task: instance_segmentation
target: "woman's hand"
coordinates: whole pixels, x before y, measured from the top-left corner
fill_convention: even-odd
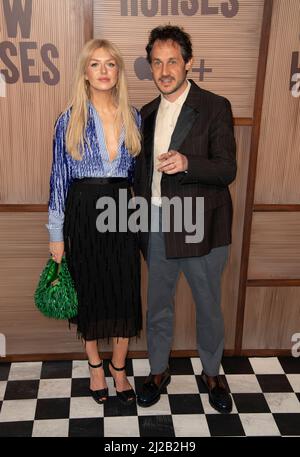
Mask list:
[[[49,245],[49,250],[53,260],[57,263],[59,264],[61,263],[64,252],[64,243],[63,241],[61,242],[50,242]]]

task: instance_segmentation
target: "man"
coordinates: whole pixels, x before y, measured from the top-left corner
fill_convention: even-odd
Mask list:
[[[136,162],[135,193],[146,198],[151,204],[151,233],[141,233],[141,247],[149,268],[148,285],[147,338],[151,372],[138,395],[138,404],[144,407],[151,406],[159,400],[161,391],[171,380],[168,368],[168,360],[172,342],[173,326],[173,298],[179,273],[183,271],[191,288],[196,306],[197,347],[203,368],[201,379],[207,388],[211,405],[219,412],[231,412],[232,400],[221,379],[218,375],[224,346],[224,330],[220,299],[221,278],[228,254],[228,246],[231,242],[232,204],[228,186],[234,180],[236,173],[235,144],[231,108],[228,100],[198,87],[193,81],[187,80],[187,73],[192,67],[192,47],[189,35],[178,27],[169,25],[152,29],[146,49],[154,81],[161,95],[142,108],[143,130],[143,152]],[[187,198],[192,199],[192,216],[195,221],[197,205],[196,198],[204,197],[204,236],[199,240],[188,241],[185,224],[179,233],[174,225],[175,217],[169,217],[170,230],[164,232],[162,217],[165,198],[179,197],[184,204]]]

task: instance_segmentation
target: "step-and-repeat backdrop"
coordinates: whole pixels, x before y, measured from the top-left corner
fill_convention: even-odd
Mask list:
[[[94,31],[95,36],[105,37],[115,42],[121,49],[126,59],[130,87],[133,101],[139,106],[154,97],[156,93],[155,87],[151,82],[151,73],[145,57],[145,48],[150,30],[154,27],[161,24],[172,24],[182,26],[192,37],[194,56],[194,64],[189,76],[204,88],[216,92],[229,98],[233,106],[234,117],[252,118],[253,108],[263,8],[264,0],[199,1],[157,0],[151,1],[137,0],[111,1],[95,0]]]
[[[244,328],[244,349],[289,347],[290,335],[300,324],[296,317],[298,287],[283,287],[277,295],[277,287],[249,287],[245,303],[245,315],[238,312],[241,261],[248,174],[251,163],[250,150],[257,80],[264,71],[263,59],[259,57],[260,43],[268,41],[268,29],[271,25],[262,115],[261,139],[258,154],[257,185],[255,191],[256,204],[299,204],[299,123],[300,65],[299,50],[300,0],[274,0],[273,11],[262,32],[264,6],[272,4],[270,0],[120,0],[1,0],[0,5],[0,250],[1,254],[0,277],[0,337],[6,336],[7,354],[61,353],[79,351],[82,345],[75,339],[75,330],[69,331],[65,323],[47,320],[34,309],[33,294],[39,274],[48,256],[46,224],[54,121],[67,104],[78,54],[84,43],[93,36],[109,39],[119,46],[125,58],[131,101],[138,108],[158,95],[144,54],[150,30],[157,25],[170,24],[182,26],[192,36],[194,61],[189,77],[202,87],[227,97],[232,103],[237,144],[238,176],[231,189],[234,207],[233,241],[230,258],[223,280],[223,306],[226,331],[226,349],[234,350],[237,328]],[[281,213],[254,213],[252,243],[250,251],[249,278],[257,280],[300,278],[299,212]],[[176,316],[174,350],[195,350],[193,297],[185,281],[181,276],[175,298]],[[141,339],[131,343],[131,350],[146,350],[146,341],[144,333]],[[273,320],[272,327],[284,322],[284,329],[279,338],[268,324],[270,314]],[[146,308],[147,270],[143,264],[143,287],[144,315]],[[284,222],[287,217],[291,219],[288,232],[293,244],[280,242],[287,234]],[[268,235],[275,222],[277,228],[270,239]],[[284,315],[288,301],[290,314]],[[293,260],[283,262],[284,256]]]

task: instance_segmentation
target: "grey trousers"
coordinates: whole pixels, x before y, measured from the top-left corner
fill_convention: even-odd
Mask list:
[[[219,371],[224,345],[224,327],[222,311],[220,306],[221,296],[221,278],[228,256],[228,246],[224,246],[213,249],[207,256],[175,259],[167,259],[165,253],[164,235],[161,229],[161,221],[156,221],[159,231],[150,233],[148,253],[148,299],[147,322],[147,340],[151,374],[158,374],[164,371],[168,365],[169,354],[171,349],[173,336],[174,298],[176,285],[180,271],[183,272],[191,288],[196,308],[196,325],[197,347],[204,371],[208,376],[216,376]],[[157,207],[152,213],[152,220],[161,217]]]

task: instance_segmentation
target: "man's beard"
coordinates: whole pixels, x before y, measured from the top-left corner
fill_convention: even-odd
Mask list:
[[[174,93],[180,89],[180,88],[184,83],[186,81],[186,77],[183,78],[185,79],[183,79],[177,83],[177,84],[173,89],[165,91],[160,87],[156,81],[154,81],[156,85],[160,92],[164,95],[170,95]],[[172,80],[174,80],[175,79],[171,77],[171,79]],[[170,79],[170,78],[163,78],[166,79]],[[158,81],[161,81],[161,77],[160,80]]]

